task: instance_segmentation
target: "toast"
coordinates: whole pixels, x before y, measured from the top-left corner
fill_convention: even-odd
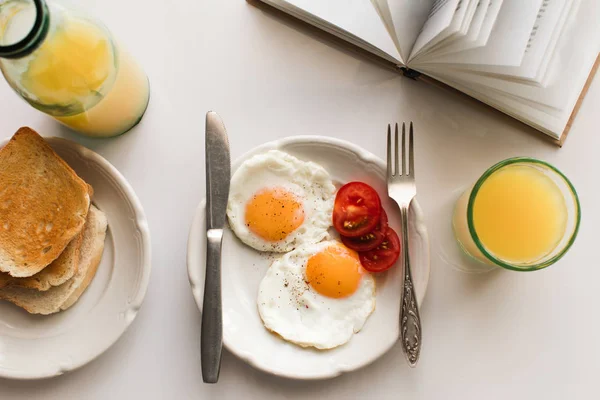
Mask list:
[[[9,273],[13,277],[29,277],[36,274],[58,258],[68,245],[80,232],[85,223],[90,203],[90,195],[88,186],[52,149],[37,133],[29,128],[20,128],[6,146],[0,150],[0,271]]]
[[[83,232],[80,232],[67,246],[61,255],[48,266],[38,273],[30,277],[24,278],[13,278],[7,273],[0,273],[0,288],[9,285],[34,289],[45,291],[54,286],[58,286],[64,283],[73,277],[76,273],[79,261],[79,254],[83,236]]]
[[[103,212],[92,205],[83,231],[79,257],[78,269],[75,275],[62,285],[50,288],[46,291],[42,291],[10,285],[0,289],[0,299],[7,300],[33,314],[41,314],[46,315],[55,313],[69,308],[76,302],[87,288],[95,275],[103,254],[107,225],[107,219]]]

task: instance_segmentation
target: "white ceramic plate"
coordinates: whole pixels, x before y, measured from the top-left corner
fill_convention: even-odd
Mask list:
[[[264,328],[257,310],[256,300],[259,284],[274,257],[257,252],[239,241],[228,227],[224,235],[222,266],[222,283],[224,344],[228,350],[258,369],[280,376],[298,379],[318,379],[329,378],[367,365],[386,353],[397,341],[399,336],[399,310],[402,278],[400,268],[394,268],[386,273],[377,275],[377,304],[374,312],[367,321],[363,329],[346,344],[333,350],[321,351],[301,348],[270,333]],[[337,186],[353,180],[364,181],[373,186],[380,194],[392,227],[400,233],[399,210],[386,195],[385,165],[382,160],[350,143],[325,137],[300,136],[268,143],[252,150],[237,160],[233,166],[234,172],[246,159],[274,148],[287,152],[302,160],[313,161],[321,165],[329,172]],[[415,200],[409,217],[410,251],[415,285],[420,305],[424,299],[430,271],[429,241],[421,210]],[[202,310],[205,268],[205,204],[203,200],[198,207],[191,229],[188,244],[188,274],[196,302]]]
[[[133,190],[122,175],[107,161],[96,153],[74,142],[59,138],[45,138],[54,150],[87,182],[94,187],[93,203],[108,216],[108,229],[102,261],[91,284],[76,304],[66,311],[48,316],[31,315],[8,302],[0,302],[0,377],[19,379],[35,379],[56,376],[80,367],[95,359],[117,341],[134,319],[143,301],[150,275],[150,235],[142,207]],[[6,145],[6,140],[0,146]]]

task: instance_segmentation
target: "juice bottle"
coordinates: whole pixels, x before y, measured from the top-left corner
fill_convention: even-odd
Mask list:
[[[28,103],[78,132],[92,137],[107,137],[119,135],[131,129],[142,119],[149,101],[149,82],[143,70],[112,36],[104,26],[87,16],[54,3],[48,3],[44,0],[0,0],[0,69],[11,87]]]

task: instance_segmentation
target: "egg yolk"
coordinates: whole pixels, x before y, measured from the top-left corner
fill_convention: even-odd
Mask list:
[[[335,298],[339,298],[348,296],[354,293],[359,285],[363,271],[358,255],[355,251],[351,250],[340,244],[328,247],[324,250],[310,257],[308,260],[305,273],[308,282],[316,292],[328,297]]]
[[[273,188],[257,192],[246,206],[245,215],[245,221],[247,226],[253,233],[266,240],[272,242],[280,241],[285,238],[296,229],[301,226],[304,220],[304,210],[301,203],[297,199],[295,195],[282,188]]]

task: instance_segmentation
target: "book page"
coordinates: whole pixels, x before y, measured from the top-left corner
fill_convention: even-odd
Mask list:
[[[507,80],[500,76],[493,76],[481,74],[474,74],[469,71],[463,71],[444,69],[444,73],[466,82],[511,96],[517,97],[561,110],[571,100],[567,94],[573,81],[579,81],[585,73],[581,68],[589,63],[591,58],[593,61],[600,50],[600,30],[591,28],[587,35],[581,35],[577,41],[566,41],[569,31],[562,37],[562,42],[557,49],[558,53],[552,61],[545,85],[539,85],[529,82]],[[581,31],[586,27],[575,14],[576,8],[570,18],[571,32],[576,28]],[[583,0],[592,2],[596,0]]]
[[[329,0],[325,1],[319,0],[271,0],[266,3],[276,3],[287,12],[295,9],[298,16],[302,10],[304,20],[312,16],[312,21],[306,21],[312,23],[316,20],[322,25],[327,24],[340,37],[346,36],[358,38],[393,58],[398,63],[403,63],[402,58],[383,21],[370,0]]]
[[[545,0],[538,15],[527,46],[525,56],[522,63],[517,69],[509,67],[492,72],[507,75],[516,75],[528,79],[535,78],[545,56],[548,52],[553,55],[557,40],[563,30],[564,24],[571,8],[573,0]]]
[[[542,83],[550,59],[554,52],[557,43],[566,21],[571,12],[574,0],[544,0],[542,7],[539,12],[526,49],[521,65],[515,67],[511,66],[500,66],[464,64],[445,64],[444,68],[453,68],[472,71],[477,73],[499,75],[504,75],[508,77],[515,77],[537,83]],[[425,63],[434,64],[439,64],[439,59],[433,59]]]
[[[547,86],[550,76],[549,72],[551,64],[555,58],[558,51],[558,46],[560,39],[565,32],[568,22],[577,11],[579,7],[579,0],[571,0],[573,1],[568,1],[563,13],[558,21],[557,26],[548,45],[548,49],[546,51],[538,69],[536,77],[531,77],[527,76],[528,72],[524,72],[518,71],[523,75],[522,79],[529,80],[540,83],[541,86]],[[527,63],[523,66],[527,67]]]
[[[481,1],[482,0],[470,0],[465,6],[465,15],[461,26],[459,32],[458,32],[460,36],[465,36],[468,31],[470,27],[476,12],[477,8]]]
[[[509,66],[519,66],[523,58],[539,12],[545,0],[504,0],[491,34],[485,46],[458,53],[455,53],[440,57],[436,62],[450,64],[454,63],[463,64]]]
[[[475,41],[478,37],[484,23],[484,20],[490,9],[490,2],[493,0],[480,0],[477,4],[473,18],[470,26],[464,38],[466,42],[471,42]]]
[[[435,53],[440,49],[448,46],[464,37],[469,29],[473,20],[474,15],[480,0],[462,0],[459,3],[451,24],[439,35],[434,40],[424,47],[419,54],[415,56],[415,59],[430,57],[428,54]],[[413,60],[412,58],[409,62]]]
[[[452,43],[435,50],[430,57],[435,57],[446,54],[467,50],[467,49],[476,47],[475,42],[481,32],[485,17],[490,9],[489,5],[491,0],[479,0],[477,3],[474,15],[472,21],[466,34]]]
[[[414,58],[421,50],[448,27],[451,23],[460,0],[436,0],[433,5],[427,18],[419,34],[411,51],[410,59]]]
[[[488,10],[485,16],[479,33],[473,44],[473,48],[484,46],[487,44],[493,28],[494,27],[504,0],[491,0],[488,6]]]
[[[418,35],[422,28],[433,6],[435,0],[371,0],[375,5],[388,26],[388,30],[394,37],[403,60],[407,60]]]
[[[302,10],[290,4],[284,0],[259,0],[265,3],[317,28],[325,32],[338,37],[351,44],[361,48],[377,56],[397,65],[403,65],[402,61],[395,58],[356,36],[348,32],[333,25],[328,22]]]
[[[579,6],[575,8],[567,22],[567,26],[558,41],[555,54],[549,68],[548,84],[544,87],[480,75],[441,68],[434,69],[424,68],[420,71],[425,73],[526,122],[543,128],[559,138],[575,106],[600,51],[600,31],[597,26],[600,19],[600,3],[596,0],[581,0]]]
[[[512,117],[525,123],[556,139],[560,139],[562,133],[570,116],[571,112],[564,110],[557,110],[545,112],[514,100],[509,99],[501,95],[496,95],[485,91],[480,91],[473,88],[446,76],[435,76],[435,79],[452,87],[467,95],[476,99]]]

